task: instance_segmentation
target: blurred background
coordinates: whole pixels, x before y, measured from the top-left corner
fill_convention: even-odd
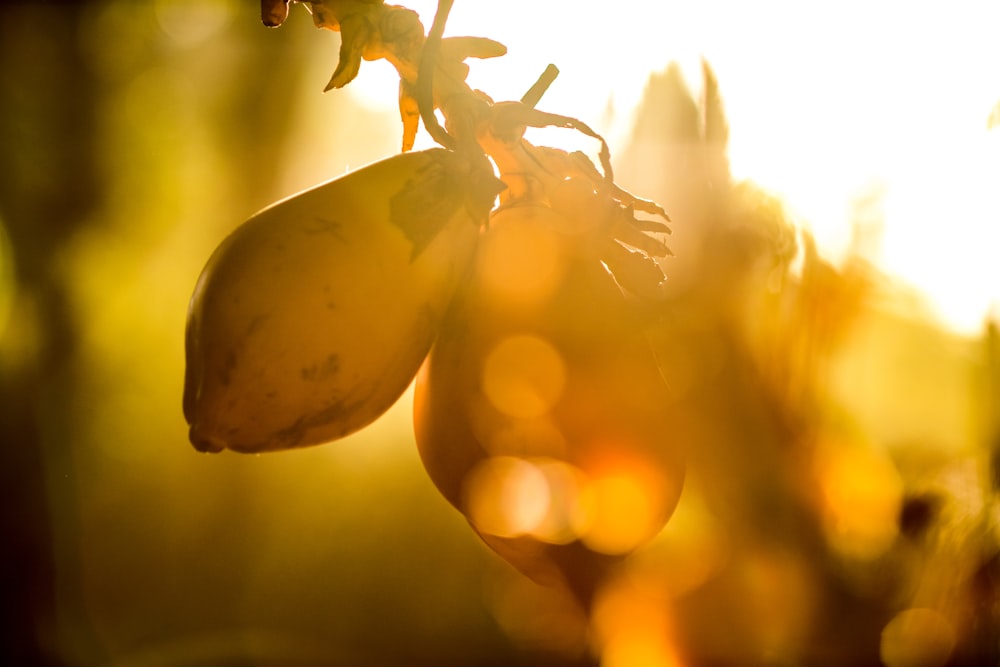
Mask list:
[[[821,11],[786,3],[616,3],[456,3],[447,34],[485,35],[508,45],[509,56],[473,65],[469,81],[498,99],[518,99],[550,61],[563,71],[539,107],[580,118],[608,136],[620,185],[664,204],[674,220],[669,305],[649,334],[672,388],[678,435],[692,450],[689,478],[677,514],[596,608],[593,631],[604,648],[603,665],[800,664],[922,666],[997,664],[1000,653],[998,482],[1000,475],[1000,337],[993,319],[1000,292],[1000,108],[1000,55],[991,3],[957,2],[933,11],[889,2],[839,4]],[[2,452],[3,656],[7,664],[126,665],[550,665],[586,663],[578,629],[555,601],[488,551],[423,474],[411,435],[409,393],[374,426],[333,445],[263,456],[197,454],[189,445],[180,406],[186,302],[209,252],[240,221],[275,200],[399,150],[395,76],[385,63],[367,63],[347,90],[320,94],[337,61],[338,34],[315,29],[303,5],[277,30],[261,26],[258,3],[217,0],[9,4],[0,23],[0,448]],[[567,131],[537,131],[533,142],[576,148]],[[435,2],[408,2],[429,26]]]

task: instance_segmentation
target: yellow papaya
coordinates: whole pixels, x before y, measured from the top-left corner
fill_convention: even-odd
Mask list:
[[[186,367],[183,406],[192,444],[201,451],[265,452],[317,444],[340,438],[368,425],[392,406],[412,380],[428,352],[450,300],[465,271],[500,186],[487,162],[441,149],[395,155],[288,198],[260,211],[232,232],[212,254],[199,279],[190,302],[186,334]]]

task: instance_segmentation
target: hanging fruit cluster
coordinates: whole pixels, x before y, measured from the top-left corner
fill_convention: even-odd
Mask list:
[[[661,237],[669,231],[663,209],[615,186],[606,142],[581,121],[534,108],[557,72],[551,66],[520,101],[498,102],[466,85],[467,59],[501,56],[506,48],[490,39],[442,36],[451,1],[443,0],[428,35],[415,12],[377,0],[307,1],[317,26],[341,32],[340,61],[327,88],[341,88],[357,76],[361,61],[385,58],[399,70],[403,152],[272,205],[236,229],[214,252],[197,283],[189,308],[184,411],[196,449],[259,452],[319,444],[345,436],[373,422],[395,402],[416,376],[415,434],[422,461],[433,483],[495,550],[536,580],[562,580],[585,603],[605,567],[652,537],[666,523],[679,497],[685,463],[671,432],[666,388],[643,332],[643,310],[657,301],[664,276],[656,260],[670,254]],[[533,145],[523,137],[527,127],[571,128],[599,142],[599,169],[586,155]],[[287,0],[262,0],[263,22],[276,27],[287,16]],[[420,122],[442,148],[411,152]]]

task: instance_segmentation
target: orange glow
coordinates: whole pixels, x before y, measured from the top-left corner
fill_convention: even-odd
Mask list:
[[[654,599],[642,594],[625,580],[620,580],[612,582],[598,597],[592,617],[592,626],[601,650],[601,667],[681,667],[682,663],[671,641],[671,622],[666,607]]]
[[[601,553],[618,554],[629,552],[652,537],[661,527],[662,519],[660,515],[663,492],[649,472],[637,467],[630,469],[621,466],[603,469],[594,478],[573,465],[551,458],[522,458],[511,456],[494,456],[480,463],[469,475],[466,481],[467,512],[473,524],[482,532],[501,537],[530,536],[549,544],[564,544],[579,539],[592,549]]]
[[[602,657],[601,667],[681,667],[682,664],[669,644],[660,636],[637,631],[622,633],[614,638],[606,647]]]
[[[502,537],[513,537],[526,534],[534,530],[544,519],[549,510],[550,496],[546,478],[537,467],[525,460],[511,457],[494,457],[484,461],[470,473],[468,481],[468,514],[475,527],[485,533]]]
[[[902,611],[887,624],[882,633],[880,645],[881,658],[886,667],[940,667],[947,662],[955,646],[955,632],[950,622],[942,615],[935,610],[924,608],[915,608]]]
[[[562,253],[564,242],[556,231],[546,226],[532,215],[534,208],[524,207],[496,215],[490,234],[482,241],[479,269],[483,284],[490,296],[515,307],[529,307],[542,302],[553,293],[563,276],[565,269],[565,260]]]
[[[588,485],[588,481],[582,471],[568,463],[546,458],[527,459],[508,456],[494,456],[479,464],[470,475],[467,482],[468,512],[473,524],[482,532],[502,537],[530,536],[549,544],[564,544],[580,538],[581,526],[590,526]]]
[[[588,467],[590,477],[584,496],[586,524],[580,527],[581,538],[590,548],[601,553],[616,554],[627,553],[652,537],[662,526],[661,506],[666,493],[664,486],[665,480],[649,466],[641,462],[617,460],[600,466]]]
[[[877,452],[843,443],[828,443],[817,450],[816,464],[822,491],[826,504],[825,528],[832,544],[846,554],[864,558],[873,558],[889,547],[898,532],[897,521],[902,500],[902,483],[898,473],[890,460]]]
[[[546,414],[559,399],[565,386],[566,374],[565,365],[558,351],[550,344],[541,338],[525,335],[506,337],[491,352],[485,362],[483,373],[483,389],[490,402],[502,413],[517,418],[534,418]]]
[[[550,494],[549,510],[535,528],[533,534],[542,541],[555,544],[569,543],[579,537],[578,528],[584,520],[583,491],[587,482],[582,472],[573,466],[557,461],[542,461],[537,464],[539,469],[545,476]]]

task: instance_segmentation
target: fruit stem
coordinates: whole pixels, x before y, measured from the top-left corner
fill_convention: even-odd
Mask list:
[[[559,74],[558,68],[553,64],[549,64],[539,78],[523,96],[520,101],[527,106],[534,108]]]
[[[428,33],[418,65],[417,84],[417,96],[418,108],[426,130],[435,141],[446,148],[454,150],[458,142],[439,124],[435,111],[433,88],[433,77],[445,25],[454,0],[439,0],[437,10],[431,27]]]

